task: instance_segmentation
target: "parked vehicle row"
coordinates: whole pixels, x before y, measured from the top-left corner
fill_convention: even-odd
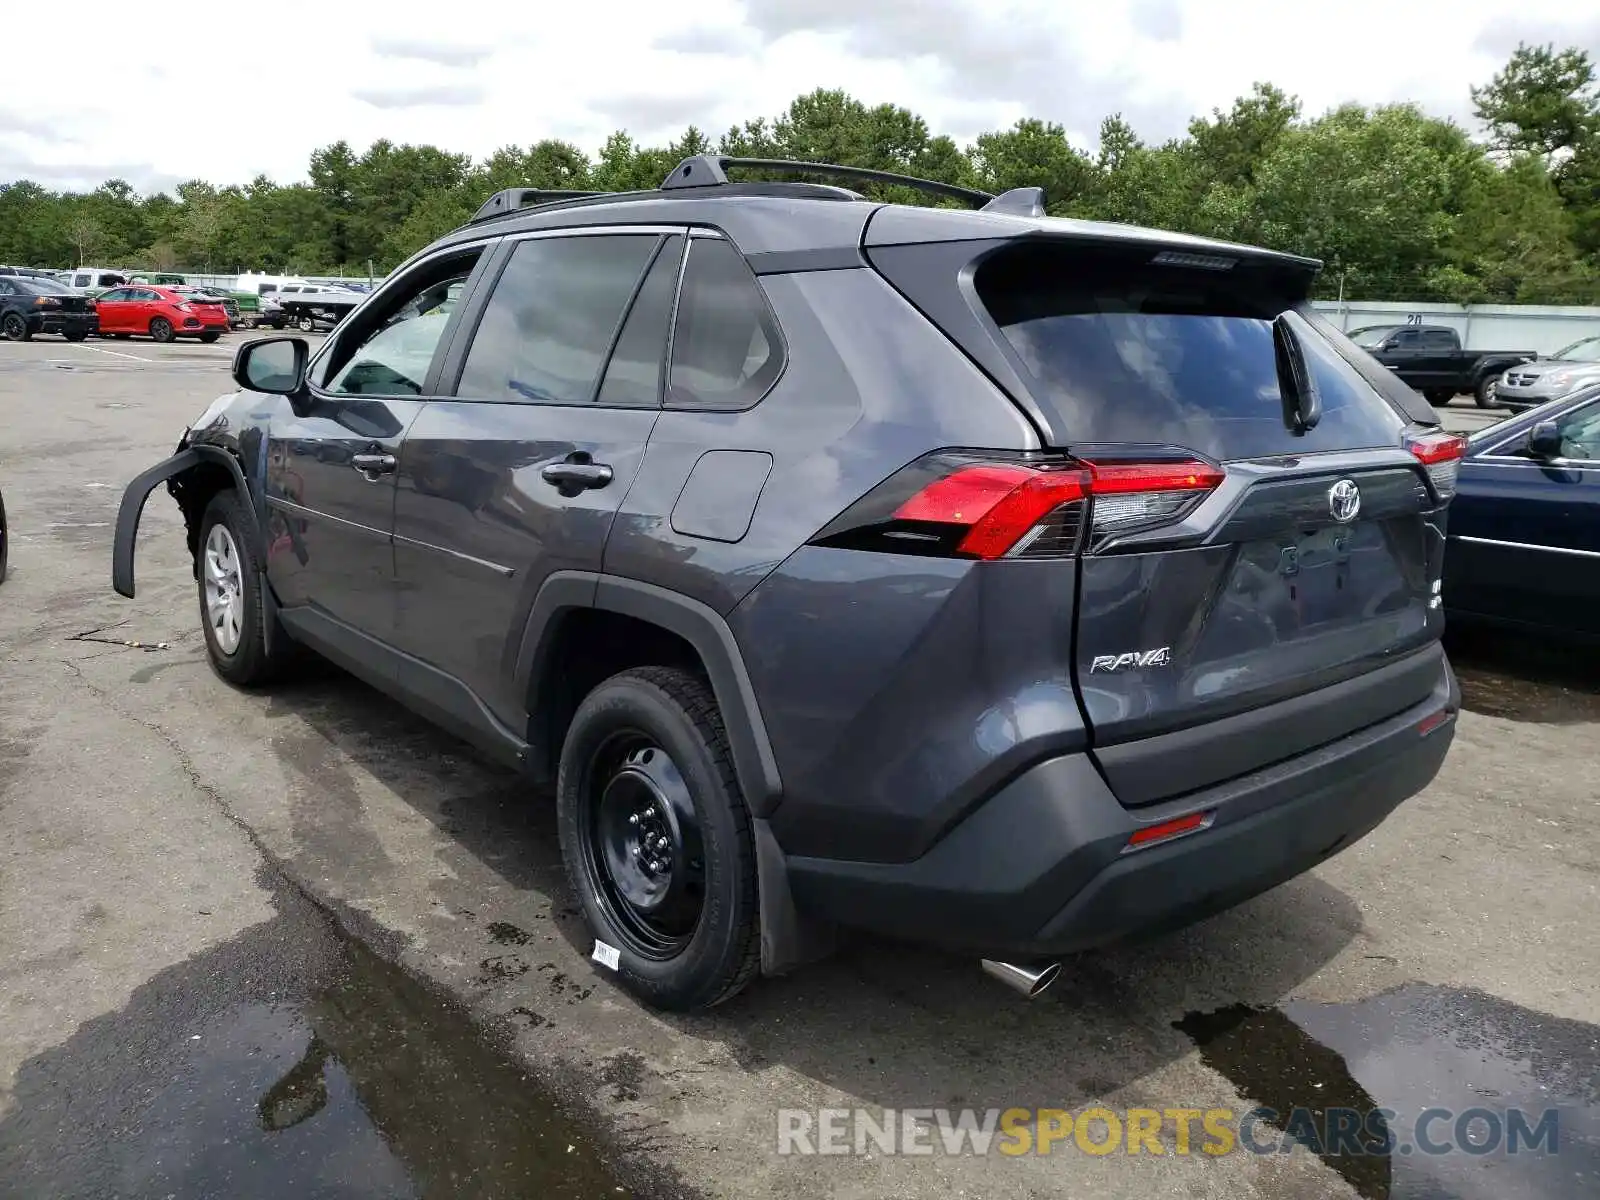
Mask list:
[[[253,686],[288,668],[296,642],[325,654],[554,790],[561,849],[598,965],[653,1005],[698,1010],[825,951],[837,926],[858,926],[971,954],[1030,994],[1054,978],[1057,956],[1207,915],[1277,885],[1354,843],[1436,775],[1453,737],[1460,690],[1440,645],[1445,518],[1464,450],[1426,402],[1338,332],[1308,302],[1319,264],[1296,256],[1173,234],[1045,217],[1037,188],[995,197],[926,181],[901,181],[983,205],[982,214],[883,204],[811,183],[729,183],[740,161],[705,155],[680,164],[659,190],[573,200],[511,189],[391,276],[316,349],[293,337],[251,341],[234,360],[236,388],[199,414],[174,454],[128,484],[116,527],[113,586],[133,596],[134,541],[145,496],[163,482],[183,511],[207,656],[221,678]]]

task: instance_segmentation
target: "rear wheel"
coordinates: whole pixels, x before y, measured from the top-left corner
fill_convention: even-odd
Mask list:
[[[4,318],[0,320],[0,333],[6,340],[15,341],[28,341],[32,336],[25,319],[19,313],[6,313]]]
[[[227,681],[244,687],[265,682],[277,675],[289,660],[293,647],[279,631],[270,654],[266,642],[262,575],[249,534],[251,527],[237,493],[231,488],[217,493],[209,502],[201,522],[197,568],[199,607],[208,656],[214,670]]]
[[[149,324],[149,334],[155,342],[170,343],[175,339],[175,332],[171,322],[164,318],[156,317]]]
[[[1453,398],[1454,392],[1447,389],[1433,389],[1425,392],[1425,397],[1433,407],[1443,407],[1448,405]]]
[[[70,342],[82,342],[86,340],[89,334],[86,330],[71,330],[63,333],[63,337]]]
[[[217,342],[221,335],[215,331],[208,331],[200,335],[199,340],[203,343],[209,344]]]
[[[719,1004],[740,991],[758,972],[760,948],[754,845],[750,819],[737,783],[720,713],[706,683],[677,668],[647,667],[626,671],[600,684],[578,707],[562,749],[557,798],[560,840],[569,878],[596,941],[594,957],[614,969],[621,983],[648,1003],[666,1010],[691,1011]]]
[[[297,320],[297,328],[304,332],[313,332],[315,328],[315,320],[310,316],[303,316]]]
[[[1487,375],[1478,382],[1474,395],[1478,408],[1490,408],[1495,406],[1499,374]]]
[[[3,582],[6,576],[8,565],[9,535],[3,495],[0,495],[0,582]]]

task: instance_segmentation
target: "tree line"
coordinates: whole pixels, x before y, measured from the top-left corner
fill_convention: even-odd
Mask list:
[[[866,104],[842,91],[821,89],[799,97],[778,117],[749,120],[713,140],[693,125],[669,146],[641,146],[624,130],[610,136],[596,158],[560,139],[502,148],[482,162],[432,146],[376,142],[360,154],[342,140],[311,153],[307,182],[281,185],[262,175],[245,185],[219,187],[198,179],[143,197],[125,180],[111,179],[89,193],[56,192],[28,179],[0,185],[0,263],[58,267],[85,263],[225,273],[250,269],[315,274],[382,272],[470,216],[490,193],[508,187],[614,190],[657,187],[680,159],[701,152],[831,162],[899,172],[994,191],[1042,185],[1052,214],[1128,222],[1271,246],[1324,260],[1323,293],[1351,298],[1600,304],[1600,96],[1594,65],[1586,51],[1522,44],[1489,82],[1470,90],[1484,140],[1411,104],[1343,107],[1308,117],[1295,97],[1262,82],[1228,108],[1192,120],[1184,136],[1149,144],[1118,114],[1105,118],[1094,155],[1073,147],[1060,124],[1032,117],[961,146],[903,106]],[[932,204],[922,193],[870,185],[860,190],[888,199]]]

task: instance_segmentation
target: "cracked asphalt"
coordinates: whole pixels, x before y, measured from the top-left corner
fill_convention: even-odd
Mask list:
[[[1025,1005],[961,959],[865,940],[787,979],[763,981],[715,1015],[681,1018],[648,1013],[595,972],[563,879],[550,806],[522,782],[330,666],[260,694],[232,690],[206,667],[179,513],[159,490],[144,515],[135,602],[109,589],[111,527],[124,482],[172,449],[184,425],[224,389],[232,348],[44,340],[0,347],[0,484],[12,523],[11,576],[0,588],[0,1196],[569,1196],[1114,1197],[1587,1196],[1599,1193],[1600,841],[1592,816],[1600,679],[1592,659],[1541,664],[1493,637],[1458,647],[1469,707],[1441,778],[1367,839],[1309,875],[1179,935],[1073,959],[1044,999]],[[1088,1154],[1068,1142],[1049,1156],[778,1155],[778,1110],[835,1107],[1282,1108],[1335,1096],[1408,1115],[1426,1106],[1559,1104],[1566,1139],[1555,1156],[1520,1160],[1467,1154],[1357,1162],[1323,1154]],[[1491,419],[1463,409],[1452,424]]]

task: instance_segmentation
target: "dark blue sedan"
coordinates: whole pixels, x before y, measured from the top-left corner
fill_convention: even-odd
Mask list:
[[[1481,620],[1563,632],[1600,639],[1600,386],[1589,386],[1476,433],[1469,439],[1449,517],[1443,593],[1447,614],[1464,621]]]

